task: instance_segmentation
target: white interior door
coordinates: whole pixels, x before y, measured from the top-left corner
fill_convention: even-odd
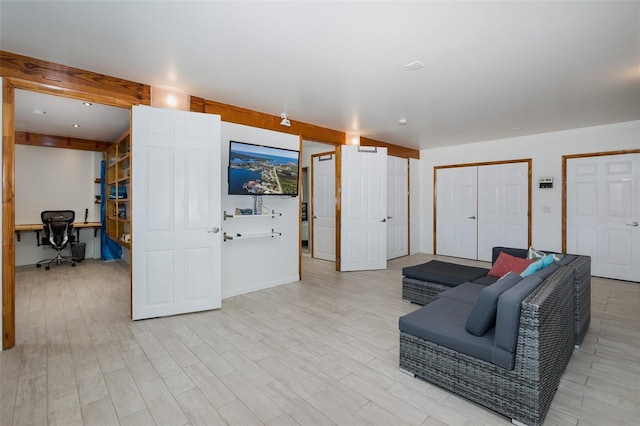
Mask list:
[[[592,256],[592,275],[640,282],[640,154],[616,155],[567,159],[567,232],[566,239],[568,252]]]
[[[437,254],[472,259],[477,259],[477,166],[436,169],[436,248]]]
[[[528,230],[529,192],[528,163],[524,162],[481,166],[478,167],[478,213],[477,217],[478,227],[478,245],[477,260],[492,261],[492,248],[496,246],[519,247],[528,247]]]
[[[350,146],[341,146],[341,186],[340,271],[346,271],[386,269],[387,217],[387,152],[386,148]]]
[[[409,224],[408,203],[408,160],[403,158],[388,156],[387,161],[388,170],[387,179],[387,221],[387,260],[408,255],[408,228]]]
[[[221,235],[219,231],[221,218],[220,203],[221,184],[220,179],[220,116],[186,112],[140,106],[132,109],[132,193],[133,197],[132,254],[132,319],[140,319],[213,309],[221,307]]]
[[[312,257],[325,260],[336,261],[336,208],[335,185],[335,154],[329,153],[327,154],[317,155],[312,157],[312,196],[311,204],[312,224]]]

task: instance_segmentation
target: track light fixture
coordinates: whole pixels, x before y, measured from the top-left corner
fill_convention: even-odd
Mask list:
[[[291,125],[291,124],[288,118],[287,119],[288,115],[289,114],[283,113],[280,115],[282,119],[280,123],[280,125],[288,127],[292,126]]]

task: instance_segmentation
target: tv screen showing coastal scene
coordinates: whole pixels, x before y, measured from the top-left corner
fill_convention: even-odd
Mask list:
[[[299,169],[299,151],[252,144],[234,141],[230,141],[228,177],[229,195],[275,195],[298,196]]]

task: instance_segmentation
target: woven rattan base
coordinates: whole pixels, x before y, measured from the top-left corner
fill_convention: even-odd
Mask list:
[[[402,296],[403,300],[406,300],[416,304],[425,305],[435,300],[438,294],[453,287],[450,286],[406,277],[403,277],[402,284]]]

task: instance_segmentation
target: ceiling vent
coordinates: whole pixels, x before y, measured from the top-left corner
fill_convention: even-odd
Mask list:
[[[424,64],[419,61],[413,61],[413,62],[406,64],[405,67],[410,70],[413,71],[424,67]]]

